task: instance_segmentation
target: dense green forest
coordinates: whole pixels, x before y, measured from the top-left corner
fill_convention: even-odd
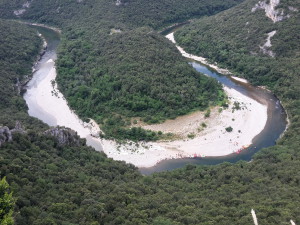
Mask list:
[[[278,50],[272,49],[277,55],[273,58],[258,54],[247,58],[250,54],[240,54],[238,48],[233,48],[232,53],[236,52],[250,67],[256,60],[264,63],[261,68],[267,67],[275,60],[273,73],[280,74],[280,79],[273,79],[271,73],[263,73],[256,79],[246,72],[240,74],[261,85],[268,85],[282,100],[288,111],[291,122],[289,129],[276,146],[262,150],[256,154],[251,162],[226,163],[214,166],[197,166],[189,165],[184,168],[169,172],[158,173],[150,176],[142,176],[134,166],[108,159],[105,155],[85,146],[83,140],[76,144],[60,145],[57,139],[43,134],[48,127],[36,119],[29,117],[26,111],[27,107],[16,86],[18,77],[21,83],[31,72],[31,66],[39,51],[41,42],[37,36],[35,31],[21,24],[0,20],[0,35],[0,53],[1,89],[0,125],[14,128],[16,120],[20,121],[25,132],[13,133],[13,141],[2,144],[0,148],[0,178],[5,176],[15,199],[14,219],[16,224],[147,224],[253,224],[250,212],[251,208],[255,209],[260,224],[290,224],[289,220],[292,219],[298,224],[300,220],[299,209],[300,196],[299,187],[300,183],[299,118],[300,111],[299,98],[299,47],[298,43],[281,55]],[[273,48],[290,45],[285,42],[294,40],[298,33],[293,32],[299,28],[299,22],[291,16],[288,20],[281,21],[286,25],[274,24],[282,27],[286,35],[278,33],[282,38],[272,37]],[[244,4],[224,13],[234,13],[239,9],[242,16],[249,10]],[[235,64],[230,65],[228,60],[221,62],[235,71]],[[255,15],[263,17],[263,12],[258,11]],[[230,39],[224,32],[223,40]],[[81,35],[73,30],[69,28],[71,33]],[[226,25],[223,21],[223,26],[218,29],[224,29]],[[220,16],[210,17],[211,21]],[[210,18],[205,18],[198,23],[203,22]],[[232,21],[232,33],[235,26]],[[193,42],[188,44],[193,48]]]
[[[197,73],[184,61],[173,44],[149,29],[135,29],[137,30],[112,35],[101,43],[104,47],[94,52],[93,47],[78,45],[68,42],[67,46],[63,45],[60,55],[64,55],[58,60],[59,76],[57,80],[69,98],[69,104],[74,107],[79,115],[93,118],[106,127],[111,126],[112,121],[117,121],[122,116],[129,117],[142,117],[145,122],[156,123],[168,118],[173,118],[185,114],[194,109],[204,109],[222,100],[221,86],[215,81]],[[78,49],[86,49],[89,54],[88,58],[84,61],[76,57]],[[86,67],[92,68],[89,74],[83,77]],[[67,52],[72,52],[75,56],[70,60]],[[125,126],[119,121],[118,126]],[[76,71],[75,65],[81,69]],[[89,65],[85,66],[87,61]]]
[[[195,110],[203,110],[211,105],[215,105],[222,101],[224,97],[219,84],[212,79],[199,75],[185,62],[175,47],[154,30],[189,18],[212,14],[230,7],[243,0],[209,1],[190,0],[186,2],[165,0],[166,1],[144,1],[142,5],[140,1],[124,1],[118,6],[115,1],[104,0],[100,1],[91,0],[79,1],[32,1],[30,6],[22,16],[23,19],[50,24],[61,27],[63,31],[62,43],[59,49],[57,64],[58,76],[57,80],[59,88],[66,97],[70,105],[82,119],[94,118],[100,125],[106,137],[121,139],[128,138],[135,140],[153,140],[152,135],[145,135],[146,131],[139,129],[139,135],[130,135],[136,132],[124,128],[130,127],[132,117],[137,117],[147,123],[156,123],[188,113]],[[12,17],[7,14],[7,8],[11,8],[12,2],[4,2],[0,7],[3,17]],[[15,1],[16,9],[22,6],[21,1]]]
[[[36,129],[36,126],[43,126],[41,123],[37,124],[34,119],[28,117],[26,110],[27,106],[21,95],[16,95],[22,91],[22,82],[27,79],[28,76],[31,76],[32,70],[32,62],[37,59],[37,56],[40,50],[41,40],[36,34],[36,31],[31,30],[19,24],[0,20],[1,31],[6,31],[0,33],[0,55],[0,69],[1,73],[0,80],[0,107],[1,111],[0,116],[0,126],[3,125],[13,128],[17,120],[21,121],[21,123],[25,123],[27,120],[26,126],[30,129]]]
[[[221,13],[213,17],[208,17],[193,23],[176,32],[176,40],[189,52],[204,56],[225,66],[233,70],[235,73],[245,77],[255,84],[266,85],[271,88],[276,84],[284,83],[288,79],[293,79],[297,77],[293,69],[299,62],[299,50],[300,46],[299,37],[300,32],[299,21],[300,15],[298,11],[289,10],[291,7],[299,10],[300,1],[288,1],[282,0],[276,10],[282,9],[285,15],[289,15],[289,17],[279,22],[273,23],[273,21],[266,16],[264,10],[257,10],[252,13],[252,9],[258,1],[253,0],[247,1],[236,7]],[[271,39],[272,47],[267,49],[275,52],[275,57],[271,57],[263,52],[261,48],[267,40],[267,34],[272,31],[276,31],[276,33]],[[294,77],[288,75],[294,73]],[[291,61],[286,64],[285,61]]]
[[[238,76],[242,76],[248,79],[254,84],[268,87],[273,92],[282,99],[287,110],[291,124],[291,129],[288,130],[287,136],[294,136],[298,142],[299,134],[299,119],[300,107],[299,103],[300,89],[299,71],[300,67],[300,15],[299,11],[290,9],[300,9],[300,0],[292,1],[282,0],[277,10],[283,9],[284,15],[290,15],[281,21],[275,23],[270,19],[265,16],[264,10],[258,10],[253,13],[251,9],[258,3],[254,0],[248,0],[238,6],[223,12],[215,16],[202,19],[184,27],[176,33],[176,39],[188,52],[203,56],[228,68]],[[274,58],[265,53],[259,48],[266,42],[267,34],[272,31],[276,31],[276,33],[271,39],[272,46],[267,49],[275,53]]]
[[[0,180],[0,224],[6,225],[10,225],[14,224],[13,216],[14,204],[14,200],[12,196],[12,194],[9,189],[9,185],[7,182],[5,177]]]

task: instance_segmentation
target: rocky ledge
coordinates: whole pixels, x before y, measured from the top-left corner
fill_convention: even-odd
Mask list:
[[[58,141],[59,145],[63,146],[66,145],[74,145],[79,146],[81,145],[80,140],[80,138],[76,132],[68,128],[60,127],[54,127],[44,132],[44,134],[55,137]]]
[[[72,145],[79,146],[83,144],[80,138],[76,132],[68,128],[62,127],[55,127],[47,130],[43,132],[43,135],[46,135],[51,136],[56,138],[59,144],[59,145],[63,146],[68,145]],[[0,126],[0,147],[2,146],[1,145],[7,142],[11,142],[13,139],[13,134],[15,133],[19,133],[23,134],[26,133],[25,129],[23,128],[21,123],[18,121],[16,121],[16,125],[13,129],[9,129],[9,127],[5,126]]]
[[[13,133],[25,133],[25,131],[22,126],[20,122],[18,121],[16,121],[16,123],[15,128],[11,129],[10,129],[6,126],[0,126],[0,148],[3,143],[12,141],[13,139]]]

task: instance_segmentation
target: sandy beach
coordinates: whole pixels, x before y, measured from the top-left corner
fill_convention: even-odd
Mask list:
[[[241,94],[235,90],[224,87],[224,89],[230,100],[230,104],[228,108],[219,112],[216,107],[212,112],[210,118],[205,118],[204,114],[193,117],[190,121],[185,124],[181,124],[180,131],[186,131],[184,140],[180,140],[167,143],[161,143],[161,147],[176,149],[186,156],[190,157],[195,155],[203,157],[206,156],[224,156],[235,152],[237,153],[244,147],[248,146],[252,143],[252,139],[264,128],[267,120],[267,107]],[[241,109],[238,110],[234,109],[234,102],[238,102]],[[193,134],[195,138],[188,138],[188,134]],[[225,130],[229,127],[233,128],[231,132]],[[205,123],[205,128],[200,124]]]
[[[90,123],[84,123],[69,107],[64,97],[57,88],[57,84],[52,82],[56,79],[55,58],[52,58],[45,63],[52,68],[46,77],[39,82],[37,86],[32,88],[28,91],[31,99],[34,103],[46,113],[56,120],[56,125],[68,127],[76,131],[80,137],[88,139],[87,144],[94,147],[97,150],[102,150],[110,157],[116,160],[122,160],[128,163],[131,163],[138,167],[149,167],[153,166],[162,160],[176,158],[188,157],[222,156],[236,152],[240,149],[251,144],[253,138],[263,130],[267,120],[267,106],[263,105],[252,99],[243,95],[236,90],[224,87],[230,102],[229,107],[220,111],[219,107],[212,108],[210,116],[206,119],[203,112],[196,112],[183,116],[179,117],[174,120],[168,120],[161,124],[149,125],[144,125],[144,128],[158,131],[171,132],[181,137],[177,140],[171,141],[163,141],[152,143],[130,143],[120,145],[113,141],[97,138],[100,128],[92,119]],[[234,102],[238,102],[240,106],[241,110],[233,110]],[[218,68],[213,68],[224,73],[229,73],[229,71]],[[197,60],[196,56],[185,53],[185,55]],[[224,129],[232,126],[232,131],[228,132]],[[202,124],[205,123],[205,128]],[[199,57],[202,61],[203,58]]]
[[[182,116],[174,120],[168,120],[161,124],[149,125],[143,126],[143,128],[157,131],[170,132],[180,135],[182,139],[173,141],[149,143],[143,143],[138,147],[127,145],[117,147],[112,141],[105,141],[103,148],[106,154],[116,160],[123,160],[139,167],[150,167],[162,160],[169,159],[189,157],[222,156],[234,153],[239,153],[239,150],[251,144],[253,138],[263,130],[267,120],[267,107],[250,98],[246,97],[235,90],[224,87],[225,90],[230,100],[230,104],[228,108],[220,112],[218,107],[211,110],[211,116],[206,119],[203,112],[196,112],[188,115]],[[241,110],[232,110],[233,102],[239,102]],[[230,133],[224,129],[231,126],[233,129]],[[195,135],[192,139],[187,136],[191,134]],[[202,123],[207,125],[203,128]],[[109,142],[110,148],[106,143]]]
[[[232,79],[243,83],[250,83],[245,79],[233,76],[231,76]]]
[[[72,129],[76,131],[80,137],[85,138],[90,135],[98,135],[98,126],[92,119],[90,123],[86,123],[79,119],[79,118],[69,107],[62,93],[57,89],[57,85],[56,83],[53,85],[52,81],[54,81],[56,77],[56,72],[55,63],[53,59],[49,59],[45,64],[51,68],[45,78],[40,81],[38,85],[31,88],[26,93],[35,103],[37,105],[46,113],[52,116],[55,120],[55,124],[60,126],[64,126]]]

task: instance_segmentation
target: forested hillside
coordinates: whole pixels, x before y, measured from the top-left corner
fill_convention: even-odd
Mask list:
[[[242,76],[248,79],[253,83],[257,85],[266,86],[282,99],[289,115],[291,126],[286,136],[295,136],[297,143],[299,140],[299,119],[300,107],[299,103],[300,91],[299,68],[300,70],[300,12],[300,0],[292,1],[282,0],[275,10],[278,10],[278,15],[283,15],[282,20],[274,22],[266,16],[265,11],[261,9],[253,10],[258,2],[254,0],[248,0],[238,6],[212,17],[205,18],[195,22],[185,27],[176,33],[176,39],[188,52],[203,56],[228,68],[238,76]],[[270,38],[271,46],[264,46],[269,33],[276,31],[274,36]]]
[[[1,29],[0,36],[0,69],[1,73],[0,80],[0,126],[6,125],[10,128],[14,127],[16,120],[26,123],[27,128],[36,129],[36,120],[29,117],[26,111],[27,109],[27,105],[20,94],[22,91],[22,83],[32,74],[32,63],[36,60],[41,47],[41,40],[37,35],[36,31],[27,28],[17,23],[8,22],[1,19],[0,22]]]
[[[144,1],[142,5],[140,1],[121,1],[119,5],[114,1],[103,0],[99,1],[92,0],[78,1],[33,1],[24,7],[25,11],[19,17],[43,23],[51,24],[61,27],[63,35],[57,62],[59,88],[66,97],[71,107],[84,119],[93,118],[100,124],[107,137],[126,138],[123,134],[125,130],[119,128],[131,126],[131,117],[138,117],[146,123],[156,123],[185,114],[194,110],[203,110],[209,106],[218,104],[223,98],[221,87],[214,80],[198,74],[187,64],[174,46],[153,30],[165,26],[194,17],[213,14],[230,7],[243,0],[209,1],[203,1],[190,0],[186,2],[176,1]],[[0,11],[7,18],[7,7],[11,9],[12,2],[5,2],[0,5]],[[15,10],[22,7],[21,1],[16,1]],[[144,135],[140,135],[141,140],[145,139]],[[111,120],[117,121],[116,125]]]
[[[0,180],[0,223],[1,224],[10,225],[14,224],[13,216],[14,204],[14,200],[12,196],[12,194],[9,189],[9,186],[7,182],[5,177]]]
[[[206,57],[223,65],[246,77],[256,84],[272,86],[280,79],[280,84],[290,72],[283,70],[291,70],[290,64],[298,62],[300,44],[299,39],[300,30],[299,25],[300,13],[299,15],[300,1],[288,1],[282,0],[275,10],[279,11],[275,15],[283,13],[283,20],[274,23],[272,19],[268,18],[263,9],[254,9],[258,1],[254,0],[248,0],[238,6],[212,17],[208,17],[195,22],[176,33],[176,37],[179,43],[183,46],[190,52]],[[271,46],[264,46],[267,41],[268,35],[272,32],[276,33],[270,38]],[[288,59],[294,62],[285,63],[283,62]]]
[[[108,25],[113,26],[118,26],[121,24],[132,27],[147,26],[157,29],[166,25],[184,21],[196,17],[200,17],[206,15],[216,14],[216,13],[229,8],[245,0],[215,0],[211,1],[201,0],[188,0],[184,1],[162,0],[143,1],[137,0],[123,0],[119,1],[109,0],[80,0],[76,1],[56,0],[50,0],[46,2],[38,0],[29,1],[29,7],[23,5],[28,1],[20,0],[2,0],[0,7],[2,17],[11,18],[14,11],[22,8],[27,10],[20,16],[25,19],[29,19],[49,24],[64,26],[68,24],[84,26],[87,29],[99,24],[107,24],[102,28],[107,29]],[[90,22],[89,26],[86,25]]]
[[[6,90],[1,92],[0,125],[13,129],[17,119],[22,125],[20,132],[13,133],[13,140],[2,144],[0,148],[0,178],[6,176],[16,202],[14,216],[15,224],[171,224],[253,224],[250,212],[251,208],[255,209],[260,224],[290,224],[290,218],[298,224],[300,220],[299,211],[300,194],[299,189],[300,180],[299,125],[299,74],[299,47],[296,42],[287,54],[281,55],[272,49],[278,55],[273,58],[262,55],[240,54],[238,48],[233,48],[231,53],[237,52],[249,66],[256,62],[264,59],[262,68],[267,67],[274,61],[279,65],[271,72],[281,74],[282,79],[272,80],[271,73],[261,73],[262,81],[257,80],[245,71],[242,75],[261,85],[268,85],[279,95],[288,111],[291,123],[288,131],[275,147],[265,149],[256,154],[251,163],[243,162],[213,166],[190,166],[175,171],[160,173],[149,176],[142,176],[133,166],[111,160],[104,155],[85,146],[83,140],[62,146],[57,139],[43,134],[48,127],[37,120],[27,115],[25,103],[15,86],[18,77],[21,83],[26,75],[30,75],[32,64],[40,49],[41,42],[35,31],[23,25],[0,20],[0,35],[1,90]],[[298,29],[299,25],[296,19],[293,26],[287,22],[292,21],[292,15],[288,20],[284,20],[285,28],[294,27],[286,32],[285,39],[275,39],[276,35],[271,39],[274,46],[284,45],[285,41],[291,41],[297,34],[293,30]],[[65,30],[65,43],[72,38],[68,34],[74,34],[74,44],[77,35],[84,35],[80,29],[76,31],[70,28]],[[223,64],[234,70],[238,68],[224,60]],[[222,37],[224,41],[229,39],[225,33]],[[249,8],[237,8],[246,12]],[[263,16],[264,12],[256,11],[259,15]],[[224,21],[220,31],[227,24]],[[190,42],[191,50],[194,45]],[[215,49],[217,56],[219,49]],[[232,14],[236,10],[230,10]],[[219,16],[210,18],[213,20]]]

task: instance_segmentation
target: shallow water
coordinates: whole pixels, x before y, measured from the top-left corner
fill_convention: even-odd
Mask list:
[[[253,144],[248,148],[239,153],[240,154],[234,153],[226,156],[218,157],[192,158],[165,160],[150,168],[140,168],[141,173],[146,174],[174,169],[183,167],[188,164],[207,165],[215,165],[224,162],[229,162],[234,163],[243,160],[250,161],[256,152],[263,148],[272,146],[276,144],[276,141],[284,131],[287,125],[286,118],[286,114],[284,110],[276,96],[270,92],[261,88],[255,87],[251,85],[236,81],[227,76],[219,74],[208,67],[196,62],[190,62],[191,65],[198,71],[216,79],[221,83],[230,88],[232,88],[249,97],[258,101],[259,102],[267,105],[268,118],[264,129],[252,140]]]
[[[141,168],[140,171],[144,174],[149,174],[156,172],[176,169],[184,166],[188,164],[209,165],[213,165],[225,162],[229,162],[233,163],[242,160],[250,161],[254,153],[265,147],[273,146],[286,127],[286,115],[278,99],[271,92],[253,86],[249,84],[245,84],[231,79],[230,77],[221,75],[215,72],[211,69],[199,63],[191,61],[190,64],[198,71],[216,79],[221,83],[228,87],[232,88],[268,106],[268,117],[266,125],[262,132],[253,139],[253,144],[247,149],[238,154],[235,153],[227,156],[219,157],[191,158],[165,160],[150,168]],[[28,114],[38,118],[51,126],[56,126],[57,122],[54,117],[47,113],[34,102],[34,90],[50,71],[51,67],[46,62],[51,59],[56,60],[56,50],[59,43],[59,34],[47,28],[39,27],[34,27],[44,36],[47,41],[48,45],[47,51],[39,62],[36,67],[37,71],[35,72],[31,81],[26,85],[28,86],[27,91],[24,96],[29,108]],[[87,139],[88,144],[98,150],[102,149],[100,143],[89,137]]]
[[[31,80],[27,84],[26,92],[23,96],[27,104],[29,109],[28,111],[29,115],[38,118],[44,122],[51,126],[56,126],[57,124],[56,120],[53,116],[46,112],[35,102],[35,98],[32,96],[35,94],[35,90],[38,86],[41,81],[46,78],[52,68],[53,67],[45,62],[51,59],[55,61],[57,57],[56,52],[57,47],[60,41],[59,34],[49,29],[41,27],[36,26],[32,26],[40,33],[41,33],[46,40],[48,45],[45,53],[35,67],[36,71],[34,72]]]

